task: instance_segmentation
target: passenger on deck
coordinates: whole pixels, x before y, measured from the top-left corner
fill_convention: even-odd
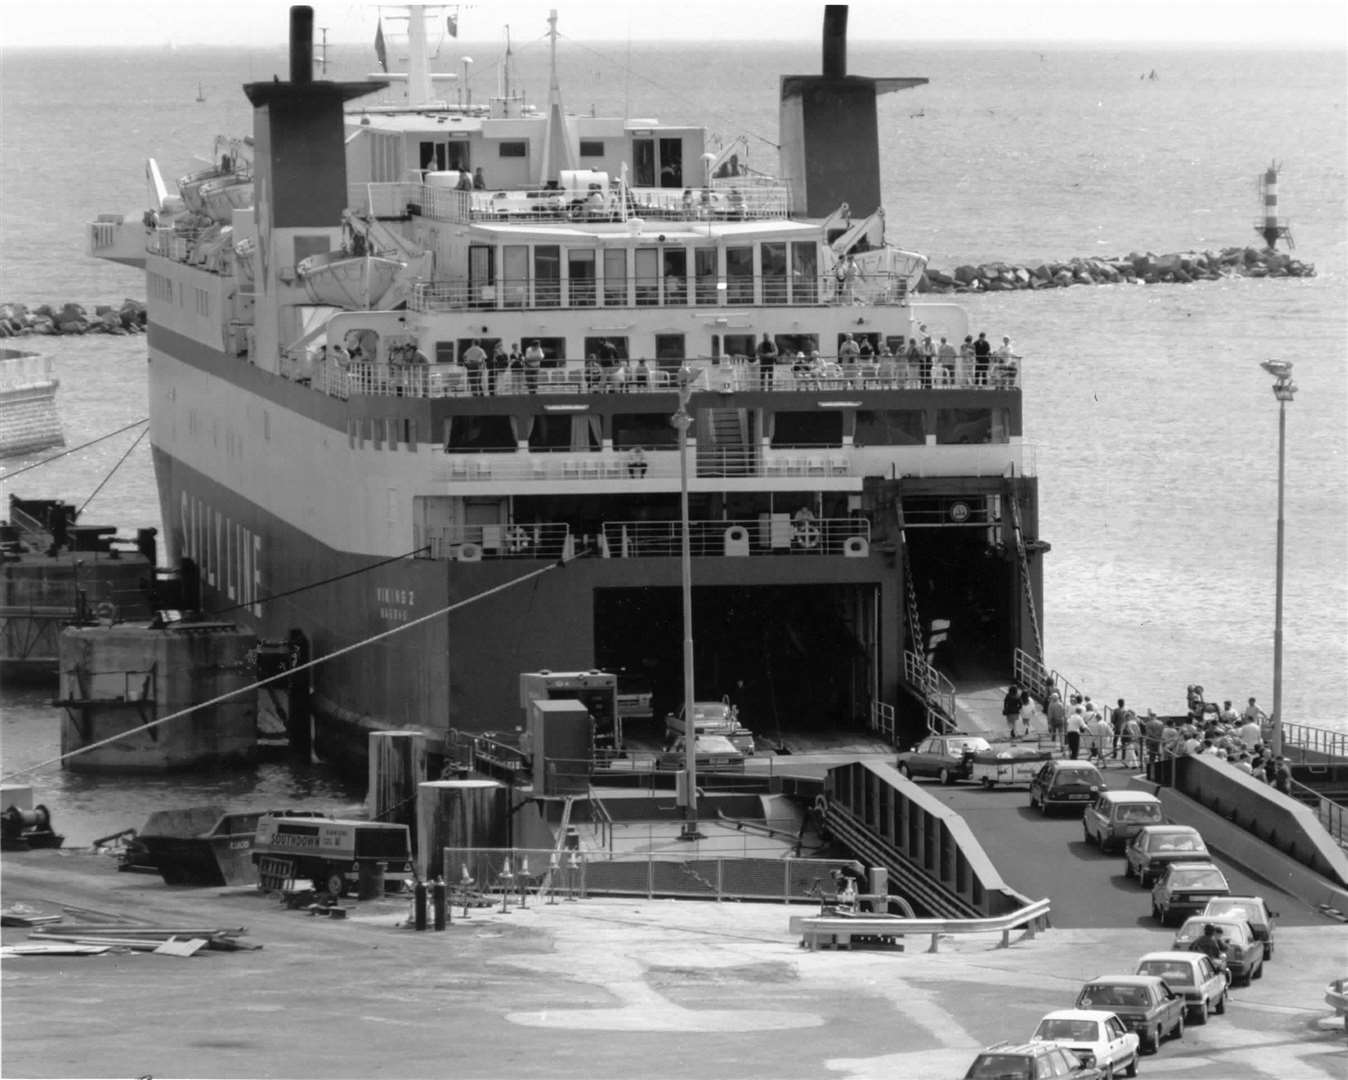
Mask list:
[[[1077,760],[1079,756],[1082,731],[1085,726],[1085,714],[1083,705],[1078,704],[1073,706],[1065,721],[1066,740],[1068,755],[1071,760]]]
[[[941,336],[937,350],[937,358],[940,368],[940,384],[947,386],[952,386],[956,384],[956,362],[957,354],[954,346],[950,344],[945,336]]]
[[[1046,711],[1046,717],[1049,734],[1052,741],[1055,745],[1061,745],[1063,737],[1066,717],[1066,711],[1059,693],[1055,690],[1050,692],[1049,700]]]
[[[974,384],[975,358],[974,344],[972,335],[967,335],[959,348],[959,354],[956,367],[956,385],[967,386]]]
[[[991,343],[987,340],[985,332],[980,332],[977,339],[974,343],[975,365],[974,370],[974,383],[978,386],[988,386],[992,347]]]
[[[468,388],[473,396],[484,396],[484,380],[487,357],[485,352],[481,347],[478,341],[474,339],[469,347],[464,353],[462,359],[463,364],[467,371]]]
[[[539,341],[534,339],[526,350],[524,356],[524,369],[525,381],[528,393],[536,395],[538,387],[540,370],[545,357]]]

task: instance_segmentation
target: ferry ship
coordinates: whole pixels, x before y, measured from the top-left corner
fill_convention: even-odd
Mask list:
[[[601,669],[641,674],[651,684],[655,722],[682,703],[682,539],[688,529],[697,699],[732,699],[747,725],[773,742],[794,731],[826,735],[877,723],[898,739],[953,713],[952,678],[1010,679],[1017,655],[1041,658],[1042,557],[1032,447],[1024,440],[1021,377],[1014,363],[945,361],[937,344],[977,335],[963,309],[914,297],[925,259],[885,242],[876,100],[926,79],[848,74],[845,5],[825,9],[821,74],[781,77],[779,175],[753,173],[700,128],[566,113],[557,80],[555,12],[549,102],[534,112],[506,95],[482,108],[436,101],[426,53],[430,8],[408,8],[405,98],[400,105],[365,104],[387,80],[336,82],[313,78],[312,9],[292,8],[290,76],[245,85],[255,129],[167,195],[154,163],[155,203],[140,220],[106,215],[89,226],[90,253],[146,266],[152,447],[170,560],[191,569],[202,607],[243,621],[265,638],[307,637],[312,657],[350,650],[312,670],[315,750],[341,767],[364,769],[370,730],[489,731],[515,727],[521,671]]]

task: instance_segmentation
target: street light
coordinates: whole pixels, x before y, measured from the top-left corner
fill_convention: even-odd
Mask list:
[[[694,715],[694,664],[691,577],[691,557],[687,457],[687,432],[693,421],[688,409],[696,373],[685,364],[679,371],[679,408],[672,418],[672,423],[678,428],[681,484],[681,574],[684,635],[683,648],[684,702],[685,787],[683,792],[684,820],[680,840],[696,841],[704,838],[698,829],[696,765],[696,725]]]
[[[1282,666],[1283,638],[1282,625],[1284,582],[1284,537],[1285,533],[1284,512],[1286,425],[1285,407],[1293,398],[1297,388],[1291,377],[1293,362],[1275,359],[1262,362],[1261,367],[1277,379],[1272,388],[1279,405],[1278,498],[1277,506],[1275,615],[1273,678],[1273,696],[1270,743],[1274,756],[1282,755],[1283,750],[1282,687]]]

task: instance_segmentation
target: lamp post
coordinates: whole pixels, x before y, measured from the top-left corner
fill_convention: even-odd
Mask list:
[[[683,643],[685,774],[684,805],[684,820],[679,839],[693,841],[703,838],[698,829],[696,768],[696,726],[694,716],[694,663],[691,576],[691,555],[687,458],[688,430],[693,421],[688,409],[695,372],[685,364],[679,371],[679,409],[671,418],[679,433],[679,447],[681,492],[681,577],[684,636]]]
[[[1286,404],[1292,401],[1297,388],[1292,379],[1292,361],[1270,360],[1261,363],[1261,367],[1276,378],[1272,388],[1279,405],[1278,489],[1277,505],[1275,615],[1273,675],[1273,695],[1270,744],[1274,756],[1283,754],[1282,681],[1284,566],[1284,545],[1285,529],[1284,514],[1285,482]]]
[[[469,68],[474,62],[472,57],[464,56],[461,61],[463,68],[463,77],[460,87],[459,100],[460,106],[466,108],[471,106],[471,91],[469,87]]]

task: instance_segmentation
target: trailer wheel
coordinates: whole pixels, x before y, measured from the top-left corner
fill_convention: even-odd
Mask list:
[[[317,891],[325,892],[335,897],[341,897],[346,890],[347,884],[344,874],[337,871],[322,872],[313,878],[313,883]]]

